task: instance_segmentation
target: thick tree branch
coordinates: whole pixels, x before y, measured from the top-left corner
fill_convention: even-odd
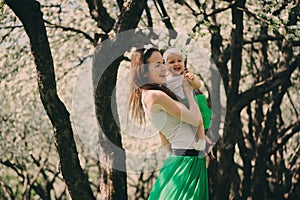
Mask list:
[[[124,2],[124,0],[116,0],[120,11],[122,11],[123,6]]]
[[[172,30],[174,31],[169,31],[170,37],[172,38],[176,38],[176,34],[177,34],[170,20],[170,18],[166,11],[166,10],[162,1],[163,0],[156,0],[152,1],[154,2],[156,8],[160,15],[163,22],[168,30]],[[158,2],[158,6],[157,4]]]
[[[281,85],[280,89],[279,91],[278,87],[273,89],[272,92],[272,106],[268,108],[268,111],[265,118],[265,123],[261,134],[263,138],[266,142],[266,144],[271,144],[277,140],[278,136],[277,131],[278,133],[278,124],[273,122],[277,121],[276,120],[276,117],[279,115],[280,111],[280,105],[285,94],[288,88],[290,87],[291,83],[288,81],[285,82],[285,83]]]
[[[289,81],[290,76],[297,67],[299,67],[300,57],[298,56],[289,68],[281,70],[276,73],[271,77],[265,80],[258,83],[248,90],[240,94],[238,98],[239,99],[235,106],[236,110],[239,111],[255,99],[257,99],[263,97],[265,93],[266,93],[278,86],[286,83],[286,81]]]
[[[292,41],[292,46],[297,47],[299,47],[300,45],[300,40],[296,41]]]
[[[2,193],[3,192],[5,197],[7,200],[11,200],[15,199],[15,196],[14,196],[12,188],[8,185],[6,184],[1,180],[0,179],[0,184],[2,189]],[[1,198],[1,193],[0,196]]]
[[[259,17],[255,14],[246,8],[245,7],[241,8],[242,7],[237,7],[238,10],[245,12],[248,16],[252,17],[257,20],[259,21],[263,21],[267,23],[269,26],[269,23],[264,19]]]
[[[244,45],[249,44],[257,43],[260,42],[275,41],[280,41],[284,38],[281,36],[282,37],[278,36],[265,35],[263,36],[259,35],[259,36],[253,38],[249,40],[244,40],[243,43]]]
[[[296,107],[292,99],[289,91],[286,92],[288,93],[286,93],[289,100],[294,111],[297,118],[299,117],[299,112]]]
[[[152,27],[150,28],[154,27],[153,22],[153,21],[150,9],[147,3],[145,9],[145,10],[147,18],[147,27]],[[154,33],[153,29],[150,29],[151,34],[150,34],[152,38],[156,38],[158,37],[156,33]],[[129,61],[130,61],[128,58],[126,59]]]
[[[219,71],[223,81],[224,87],[227,94],[228,91],[229,77],[229,73],[227,64],[231,57],[231,46],[229,45],[224,49],[223,50],[223,45],[222,43],[223,39],[221,35],[221,27],[218,23],[215,15],[211,16],[212,20],[212,24],[209,26],[209,30],[211,34],[211,40],[210,42],[211,46],[212,58],[218,68]],[[215,4],[213,1],[212,9],[215,10]],[[205,10],[202,11],[205,13]]]
[[[204,18],[204,20],[209,21],[209,17],[213,18],[213,20],[216,16],[216,15],[225,11],[232,8],[235,4],[236,3],[235,1],[231,3],[226,7],[224,8],[214,8],[212,12],[208,14],[206,13],[205,6],[204,7],[202,11],[201,9],[199,13],[194,13],[192,14],[196,17],[201,14],[203,14]],[[204,22],[202,21],[197,22],[194,26],[193,29],[194,30],[198,27]]]
[[[150,9],[147,3],[145,8],[147,19],[148,25],[147,23],[148,27],[153,27],[153,22]]]
[[[286,7],[288,4],[288,2],[287,1],[283,1],[282,4],[277,10],[273,11],[272,15],[278,16]]]
[[[220,26],[215,26],[211,25],[209,29],[209,30],[211,34],[211,46],[212,56],[213,60],[218,68],[219,71],[223,81],[224,87],[226,92],[228,91],[229,73],[228,71],[227,64],[230,58],[231,54],[231,50],[230,45],[221,52],[222,42],[222,37],[220,33]]]
[[[10,29],[7,33],[3,35],[1,40],[0,43],[0,44],[3,43],[3,42],[6,38],[7,37],[13,32],[15,28],[17,28],[17,26],[15,27],[11,27]],[[23,26],[18,26],[21,27]]]
[[[236,1],[231,2],[227,7],[222,8],[214,9],[211,13],[207,14],[207,17],[213,16],[225,11],[229,9],[230,9],[235,5]]]
[[[136,28],[144,10],[146,6],[146,0],[128,0],[123,6],[122,10],[114,29],[116,33],[120,33],[120,32]]]
[[[192,13],[195,17],[196,16],[200,14],[201,13],[197,13],[189,4],[190,3],[188,3],[184,0],[175,0],[175,3],[177,3],[181,5],[185,5]]]
[[[36,180],[37,180],[40,173],[42,172],[46,162],[47,162],[47,159],[43,159],[42,161],[41,156],[38,161],[32,154],[30,155],[37,167],[38,167],[30,181],[30,185],[33,185]]]
[[[92,17],[97,23],[98,27],[102,29],[105,33],[107,33],[111,31],[114,25],[115,21],[108,13],[106,9],[103,5],[103,4],[102,0],[86,0],[87,3]]]
[[[245,0],[241,0],[236,3],[232,8],[232,22],[234,26],[234,28],[232,28],[231,35],[231,69],[229,78],[228,93],[227,93],[230,98],[229,104],[234,103],[232,104],[236,104],[239,87],[239,83],[241,74],[242,61],[242,57],[243,35],[243,28],[244,30],[243,21],[243,12],[238,9],[241,8],[239,7],[244,8],[245,4]]]
[[[231,57],[231,47],[229,44],[221,53],[218,58],[217,63],[218,69],[220,70],[220,74],[221,74],[224,85],[225,90],[226,94],[228,92],[229,80],[229,76],[228,63]]]
[[[278,139],[279,143],[277,146],[273,146],[268,152],[269,155],[272,155],[276,153],[276,151],[277,151],[287,144],[287,143],[289,140],[291,138],[296,134],[300,132],[300,120],[298,117],[298,120],[294,123],[280,131],[279,135],[283,135],[282,137]]]
[[[4,161],[1,159],[0,160],[0,164],[2,164],[8,167],[9,168],[10,168],[14,171],[15,171],[17,175],[23,179],[24,179],[24,176],[23,176],[21,167],[16,164],[13,163],[8,160]]]
[[[300,7],[299,9],[300,3],[300,1],[298,0],[296,1],[296,5],[294,5],[294,7],[290,9],[288,19],[288,24],[287,22],[288,27],[290,25],[297,25],[298,20],[299,22],[300,11]]]
[[[54,24],[46,20],[44,20],[45,23],[51,25],[48,27],[53,28],[59,28],[63,30],[64,31],[69,31],[79,34],[81,34],[92,43],[93,43],[93,41],[94,39],[86,33],[81,30],[70,27],[67,27],[59,25]]]
[[[201,6],[201,4],[199,0],[194,0],[194,2],[197,6],[199,9]]]
[[[27,189],[29,185],[29,179],[28,172],[25,170],[22,171],[24,179],[23,180],[23,189],[22,187],[21,194],[23,200],[28,199],[28,197],[26,195],[28,194],[28,190]]]

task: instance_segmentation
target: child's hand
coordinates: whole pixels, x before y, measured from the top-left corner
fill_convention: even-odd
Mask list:
[[[201,84],[199,79],[192,73],[187,70],[184,71],[184,76],[192,86],[194,89],[197,89],[201,87]]]
[[[184,73],[184,76],[188,81],[192,86],[193,84],[195,79],[195,75],[192,73],[186,70]]]
[[[208,155],[211,160],[215,160],[216,158],[214,154],[212,149],[213,149],[214,144],[206,135],[206,138],[205,138],[207,145],[208,143],[208,147],[207,151]]]
[[[184,75],[185,79],[186,77],[189,82],[193,82],[195,78],[194,74],[188,71],[185,71]]]

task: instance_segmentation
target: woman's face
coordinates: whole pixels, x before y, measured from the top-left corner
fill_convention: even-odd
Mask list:
[[[167,69],[165,65],[163,64],[163,60],[162,56],[159,52],[155,51],[154,51],[147,61],[148,65],[148,75],[147,73],[150,82],[152,83],[163,84],[166,82],[167,73]]]

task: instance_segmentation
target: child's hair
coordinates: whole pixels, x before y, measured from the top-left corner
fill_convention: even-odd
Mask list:
[[[164,62],[167,62],[168,56],[171,54],[175,54],[183,57],[183,56],[182,52],[178,49],[174,47],[170,48],[166,49],[166,50],[163,54],[163,58]]]
[[[147,76],[144,75],[148,73],[148,60],[151,56],[153,52],[161,52],[156,48],[151,48],[147,49],[143,48],[141,49],[137,49],[133,54],[131,60],[131,82],[130,95],[128,103],[128,110],[131,111],[131,118],[136,121],[138,121],[142,125],[145,121],[145,114],[142,106],[141,97],[142,91],[143,89],[150,90],[160,90],[164,92],[168,95],[174,100],[178,100],[175,94],[164,85],[160,85],[153,83],[151,83]]]

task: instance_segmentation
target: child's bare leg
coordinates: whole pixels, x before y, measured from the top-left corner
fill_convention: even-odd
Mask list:
[[[205,132],[204,127],[202,123],[202,120],[199,124],[199,126],[197,128],[196,137],[197,135],[197,140],[201,139],[205,139]]]
[[[205,138],[205,134],[204,127],[201,121],[200,124],[197,128],[196,135],[196,137],[197,141],[195,142],[193,146],[196,150],[201,151],[205,150],[205,145],[206,143]]]

